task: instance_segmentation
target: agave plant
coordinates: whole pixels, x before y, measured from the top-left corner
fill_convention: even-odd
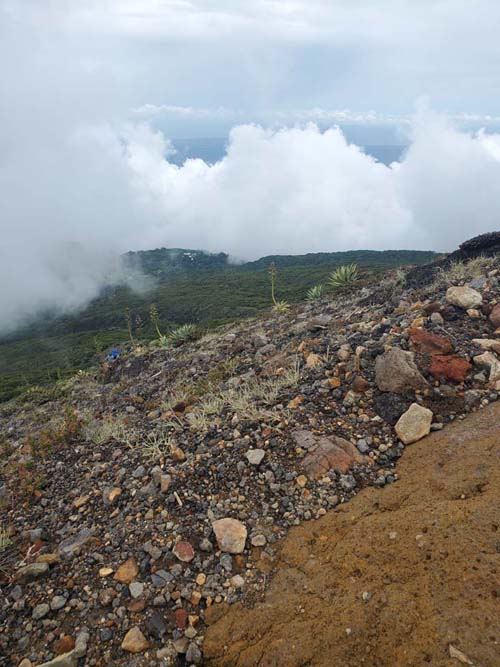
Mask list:
[[[277,267],[273,261],[270,266],[269,271],[271,286],[271,296],[273,304],[273,310],[278,313],[282,314],[287,312],[290,308],[288,302],[284,300],[277,300],[275,290],[276,292],[276,284],[278,272],[277,271]]]
[[[349,265],[342,265],[330,274],[329,281],[329,285],[334,288],[338,288],[355,283],[359,278],[358,268],[357,264],[351,264]]]
[[[171,331],[168,335],[168,341],[173,345],[177,346],[182,344],[196,339],[198,335],[198,330],[195,324],[185,324]]]
[[[321,298],[323,294],[323,285],[321,284],[317,284],[308,290],[307,295],[307,300],[312,301],[313,301],[317,300]]]
[[[290,307],[289,303],[284,300],[280,300],[282,301],[275,301],[274,304],[273,310],[279,314],[283,314],[289,311]]]

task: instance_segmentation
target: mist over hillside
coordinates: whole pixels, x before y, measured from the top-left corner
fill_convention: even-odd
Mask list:
[[[151,321],[150,310],[153,303],[158,311],[160,329],[165,332],[184,323],[195,323],[203,330],[219,324],[257,315],[272,306],[268,268],[273,261],[278,270],[277,286],[279,297],[293,303],[304,299],[308,290],[316,284],[326,282],[331,271],[342,264],[357,263],[365,280],[370,280],[388,268],[431,261],[436,255],[429,251],[355,251],[301,255],[268,256],[252,262],[232,263],[227,253],[212,254],[197,250],[160,248],[153,250],[127,253],[124,259],[123,283],[106,287],[88,306],[73,313],[62,314],[50,310],[0,338],[0,402],[20,393],[33,384],[47,384],[95,363],[113,346],[130,344],[129,322],[135,331],[134,336],[139,340],[150,340],[158,335]]]

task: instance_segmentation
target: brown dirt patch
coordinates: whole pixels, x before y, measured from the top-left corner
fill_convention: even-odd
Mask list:
[[[366,488],[355,499],[319,520],[293,529],[284,541],[274,577],[264,601],[249,609],[237,603],[207,630],[204,659],[210,667],[368,667],[460,667],[460,660],[450,657],[450,644],[464,653],[476,667],[498,667],[500,663],[499,565],[500,561],[500,470],[500,406],[499,402],[409,447],[398,467],[400,481],[382,489]]]

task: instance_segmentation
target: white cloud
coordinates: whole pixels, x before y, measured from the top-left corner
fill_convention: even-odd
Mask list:
[[[417,96],[428,93],[438,109],[447,110],[463,125],[499,123],[500,109],[490,91],[498,89],[500,46],[497,33],[500,5],[492,0],[456,4],[456,0],[430,1],[306,0],[101,0],[0,0],[0,319],[0,330],[13,329],[23,318],[48,307],[75,308],[86,302],[117,271],[116,255],[128,249],[181,245],[228,251],[243,258],[271,252],[302,252],[357,247],[421,247],[452,248],[465,237],[497,226],[500,142],[497,135],[460,133],[435,118],[417,122],[413,144],[402,166],[389,168],[377,163],[346,142],[338,129],[322,133],[306,123],[313,120],[323,127],[353,124],[359,137],[364,126],[410,126],[406,114]],[[173,150],[165,136],[220,136],[235,125],[226,157],[212,166],[195,159],[179,167],[165,160]],[[265,126],[298,126],[271,132],[250,123]]]
[[[397,127],[408,127],[412,122],[412,114],[386,114],[373,111],[359,111],[348,109],[331,109],[319,107],[281,111],[272,109],[251,113],[223,107],[205,108],[167,104],[158,105],[148,103],[139,107],[131,109],[131,115],[149,120],[153,120],[160,117],[169,117],[186,119],[205,120],[221,119],[233,122],[233,124],[247,122],[250,115],[255,122],[266,124],[276,124],[291,125],[310,121],[328,125],[339,124],[350,124],[366,126],[375,125],[389,125]],[[500,123],[500,116],[468,112],[446,113],[448,118],[459,124],[492,125]]]
[[[0,292],[0,329],[11,329],[25,317],[45,308],[71,309],[83,305],[118,270],[117,255],[126,250],[164,246],[202,248],[248,259],[271,253],[300,253],[358,248],[401,248],[452,249],[467,237],[496,228],[500,211],[500,135],[460,133],[442,118],[425,112],[415,120],[411,147],[402,163],[387,167],[348,143],[338,128],[322,132],[314,125],[270,131],[254,125],[237,126],[232,130],[226,156],[214,165],[190,159],[180,168],[164,159],[171,149],[168,140],[145,124],[89,127],[48,146],[35,137],[22,154],[0,167],[0,199],[3,205],[2,232],[7,241],[0,253],[0,284],[8,287]],[[27,181],[30,185],[29,197],[25,196]]]

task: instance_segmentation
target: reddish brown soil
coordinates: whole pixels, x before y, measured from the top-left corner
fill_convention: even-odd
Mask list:
[[[380,490],[370,488],[319,521],[307,523],[291,531],[283,544],[276,571],[264,601],[248,609],[237,603],[208,629],[205,646],[205,663],[211,667],[365,667],[459,667],[467,658],[477,667],[498,667],[500,663],[500,511],[500,403],[496,403],[408,448],[398,467],[400,481]],[[463,653],[462,660],[450,656],[450,644]],[[372,596],[364,601],[363,592]]]

